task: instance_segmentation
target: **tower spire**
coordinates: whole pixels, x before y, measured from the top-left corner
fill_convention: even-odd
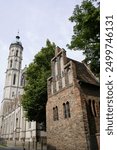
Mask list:
[[[16,36],[16,41],[18,41],[18,43],[20,38],[19,33],[19,29]]]

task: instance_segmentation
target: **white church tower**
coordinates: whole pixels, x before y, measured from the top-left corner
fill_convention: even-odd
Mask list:
[[[8,64],[6,72],[6,77],[4,89],[4,92],[2,104],[2,110],[3,116],[8,113],[9,109],[10,106],[13,100],[20,95],[23,90],[21,78],[21,73],[22,57],[23,47],[21,41],[20,43],[20,38],[18,34],[16,37],[16,38],[15,42],[11,43],[9,49]]]
[[[28,121],[26,117],[25,118],[25,113],[21,104],[21,98],[24,92],[25,81],[26,75],[26,71],[27,67],[21,69],[22,63],[22,59],[23,47],[21,41],[20,43],[20,38],[17,34],[15,42],[11,43],[9,49],[8,63],[6,71],[6,76],[4,89],[3,98],[1,105],[0,116],[0,138],[4,140],[2,141],[7,141],[7,145],[8,147],[9,143],[13,146],[20,146],[22,149],[22,146],[24,146],[31,150],[36,146],[36,140],[37,134],[36,132],[37,130],[35,121]],[[39,133],[42,137],[46,139],[46,133],[44,132],[39,132]]]

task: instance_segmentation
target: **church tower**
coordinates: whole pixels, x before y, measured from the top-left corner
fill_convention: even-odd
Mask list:
[[[10,143],[10,146],[16,147],[16,146],[20,147],[24,146],[24,144],[26,149],[32,146],[33,147],[29,149],[34,149],[34,142],[36,139],[36,122],[31,122],[26,119],[24,110],[22,105],[21,104],[21,99],[24,92],[25,81],[26,75],[26,71],[27,67],[25,66],[22,70],[22,63],[23,47],[21,41],[20,43],[20,38],[18,34],[16,37],[16,41],[11,43],[9,48],[8,63],[6,70],[6,76],[4,90],[3,99],[1,104],[0,117],[0,138],[7,142],[7,146],[9,146]],[[33,143],[32,141],[33,139]]]
[[[13,100],[19,95],[22,88],[22,86],[20,86],[21,72],[22,57],[23,47],[21,42],[20,41],[20,36],[18,35],[17,34],[15,42],[11,43],[9,49],[8,63],[6,73],[6,77],[4,91],[3,99],[2,103],[3,111],[3,115],[7,114],[9,110],[9,108]]]

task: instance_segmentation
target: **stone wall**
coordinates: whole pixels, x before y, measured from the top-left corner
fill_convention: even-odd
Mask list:
[[[51,76],[48,80],[48,99],[46,107],[46,111],[47,133],[47,138],[48,150],[98,150],[99,148],[99,118],[100,116],[99,111],[100,113],[99,106],[99,84],[93,74],[89,71],[85,65],[81,63],[67,58],[66,55],[65,50],[59,48],[55,52],[55,56],[52,60],[51,62],[52,64],[51,69],[52,72]],[[67,104],[69,104],[69,113],[67,117],[66,116],[66,112],[65,107],[68,111],[68,108]]]
[[[48,99],[47,108],[47,142],[50,148],[50,146],[51,146],[57,150],[87,150],[88,145],[86,137],[86,133],[85,133],[83,116],[81,102],[81,98],[80,93],[77,87],[76,88],[72,86],[70,87],[65,89],[59,93]],[[63,103],[65,103],[68,101],[70,105],[70,118],[64,118],[63,105]],[[56,106],[58,107],[58,113],[59,119],[56,121],[53,120],[53,107],[57,107]]]

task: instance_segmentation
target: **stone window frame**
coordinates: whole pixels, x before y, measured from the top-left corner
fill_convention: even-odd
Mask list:
[[[20,85],[21,86],[25,86],[25,77],[24,72],[21,76]]]
[[[64,118],[67,118],[66,108],[66,104],[64,102],[63,105],[63,110]]]
[[[64,67],[64,72],[65,76],[64,74],[65,78],[65,82],[66,86],[68,86],[72,83],[70,83],[70,79],[69,76],[72,71],[72,64],[70,60]],[[72,82],[73,82],[73,81],[72,80]]]
[[[16,74],[14,74],[13,79],[13,85],[17,84],[16,83]]]
[[[13,64],[13,60],[11,58],[10,63],[10,68],[12,68]]]
[[[73,79],[72,79],[72,82],[71,79],[70,79],[71,77],[70,76],[73,76],[71,74],[72,73],[71,65],[68,66],[68,68],[67,68],[67,75],[68,75],[68,84],[71,84],[73,82]],[[72,77],[72,78],[74,78]]]
[[[53,107],[53,120],[55,121],[59,120],[58,109],[57,105],[56,107]]]
[[[17,116],[16,121],[16,130],[18,128],[19,122],[19,118]]]
[[[14,50],[14,49],[11,49],[13,54]]]
[[[17,48],[15,56],[18,57],[18,54],[19,52]]]
[[[21,61],[19,61],[19,70],[21,67]]]
[[[71,116],[70,107],[70,103],[68,101],[65,103],[63,103],[63,110],[64,118],[70,118]]]
[[[17,57],[14,62],[14,68],[18,67],[17,66],[17,61],[18,63]]]

